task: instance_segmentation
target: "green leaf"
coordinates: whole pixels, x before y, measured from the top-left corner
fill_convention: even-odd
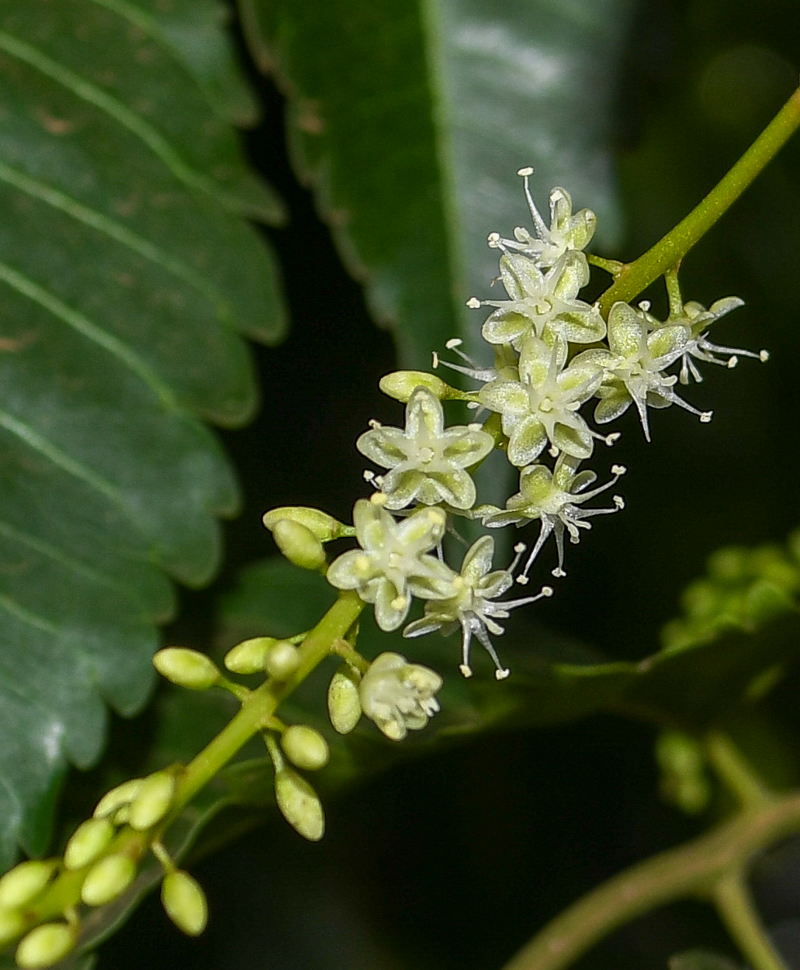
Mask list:
[[[463,306],[472,293],[489,296],[488,282],[497,275],[497,251],[486,248],[486,235],[495,229],[506,235],[529,218],[516,170],[531,164],[535,169],[534,189],[543,209],[551,186],[564,184],[579,207],[588,205],[599,214],[602,242],[607,245],[618,233],[619,217],[611,159],[612,109],[632,0],[429,0],[414,4],[399,0],[239,0],[246,36],[260,66],[274,73],[289,97],[289,136],[298,175],[314,187],[321,213],[329,221],[350,272],[366,283],[367,295],[376,319],[393,327],[404,366],[429,366],[431,352],[458,334],[475,350],[482,315]]]
[[[186,7],[151,10],[126,1],[74,0],[19,2],[0,3],[0,99],[4,109],[0,141],[0,284],[3,310],[0,342],[0,728],[4,741],[0,754],[0,863],[10,862],[18,840],[31,854],[44,851],[55,798],[68,761],[85,768],[99,757],[105,734],[108,704],[127,716],[142,707],[154,679],[149,659],[157,643],[156,625],[173,612],[170,576],[191,585],[205,584],[218,566],[218,515],[231,515],[239,503],[236,484],[218,442],[198,418],[233,426],[247,420],[256,402],[251,359],[238,331],[275,341],[283,324],[273,262],[256,233],[239,215],[276,216],[272,195],[245,169],[234,133],[216,114],[205,93],[217,89],[216,106],[232,115],[242,80],[231,73],[230,43],[216,27],[206,63],[192,45],[212,30],[214,4],[205,3],[193,34]]]

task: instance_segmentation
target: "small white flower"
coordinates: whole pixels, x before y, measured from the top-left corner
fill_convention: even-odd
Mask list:
[[[509,569],[490,572],[494,551],[494,540],[489,536],[483,536],[475,542],[465,555],[460,575],[453,573],[449,586],[444,595],[426,603],[424,617],[405,626],[403,637],[415,637],[439,630],[447,636],[460,626],[462,630],[462,663],[459,668],[465,677],[471,676],[472,672],[469,662],[471,641],[474,635],[488,652],[495,665],[497,680],[506,678],[511,672],[502,666],[488,634],[503,635],[504,629],[496,620],[509,618],[510,610],[553,594],[551,587],[544,587],[538,595],[510,601],[494,602],[513,585],[513,571],[525,546],[517,547],[517,556]]]
[[[606,375],[596,394],[601,399],[594,412],[594,419],[601,424],[613,421],[626,411],[632,402],[636,405],[646,439],[650,440],[647,407],[662,408],[675,404],[698,416],[703,423],[710,421],[713,412],[701,412],[680,398],[672,388],[679,378],[665,373],[665,369],[689,351],[690,331],[684,324],[664,325],[652,330],[652,318],[645,308],[635,309],[625,302],[617,302],[611,308],[608,321],[608,338],[609,350],[593,349],[582,352],[572,361],[572,365],[601,365]]]
[[[377,464],[391,470],[380,479],[380,487],[385,496],[385,507],[392,510],[402,509],[414,503],[434,506],[442,503],[459,510],[469,509],[474,503],[476,495],[475,485],[467,469],[483,460],[495,446],[492,437],[475,425],[445,428],[442,404],[429,388],[420,385],[412,392],[406,408],[405,429],[375,427],[361,435],[357,442],[358,450]]]
[[[354,589],[365,602],[374,604],[376,622],[381,629],[387,632],[397,629],[406,618],[414,595],[424,598],[439,595],[446,586],[451,570],[437,558],[428,554],[441,542],[446,527],[446,514],[438,508],[423,509],[398,523],[378,502],[359,500],[355,505],[353,517],[356,535],[362,548],[343,553],[328,567],[327,580],[338,589]]]
[[[588,209],[582,209],[573,216],[571,195],[560,186],[552,188],[549,199],[551,223],[548,229],[534,202],[530,189],[529,178],[533,170],[529,168],[523,168],[517,173],[524,179],[524,189],[534,227],[534,237],[523,227],[515,227],[513,240],[501,238],[496,232],[489,235],[489,245],[504,251],[508,248],[518,251],[532,258],[542,267],[552,266],[569,250],[584,250],[594,235],[597,220],[595,213]]]
[[[408,730],[418,730],[425,727],[430,717],[439,711],[440,707],[434,695],[441,688],[443,680],[435,671],[423,666],[409,663],[404,656],[387,651],[374,660],[360,682],[359,693],[362,711],[368,717],[373,720],[382,732],[392,740],[399,741],[406,737]]]
[[[505,511],[489,505],[476,508],[473,513],[482,520],[484,525],[491,528],[514,524],[519,527],[537,519],[541,523],[539,537],[529,556],[524,569],[517,579],[517,583],[526,583],[528,572],[542,547],[550,535],[554,534],[558,552],[558,566],[552,571],[554,576],[564,577],[564,533],[567,532],[572,543],[579,543],[581,529],[590,529],[591,523],[585,520],[597,515],[613,513],[625,507],[621,496],[614,495],[614,508],[586,509],[581,507],[583,503],[615,485],[625,470],[624,466],[616,465],[612,467],[613,480],[589,491],[582,491],[596,480],[596,474],[590,470],[577,471],[581,461],[562,452],[553,471],[540,464],[530,465],[522,470],[520,478],[520,492],[507,499]]]

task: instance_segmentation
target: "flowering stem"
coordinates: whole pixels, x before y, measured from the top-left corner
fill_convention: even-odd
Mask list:
[[[278,707],[330,653],[334,642],[344,637],[356,621],[365,604],[355,592],[347,591],[340,594],[338,599],[305,638],[299,649],[300,662],[294,674],[284,682],[269,680],[247,697],[240,710],[220,732],[178,775],[179,784],[169,813],[155,831],[139,832],[126,828],[118,834],[112,845],[112,852],[129,854],[132,858],[141,859],[158,841],[187,804],[236,754],[244,744],[272,719]],[[57,917],[80,899],[80,889],[85,872],[64,870],[40,899],[26,911],[27,924],[32,926],[48,918]]]
[[[630,302],[651,283],[668,270],[678,265],[681,260],[753,181],[800,125],[800,88],[798,88],[766,128],[724,177],[686,217],[649,250],[633,262],[625,266],[599,300],[601,312],[606,317],[612,305],[618,301]]]
[[[594,889],[560,914],[510,960],[502,970],[559,970],[570,965],[598,941],[618,927],[657,907],[681,898],[700,897],[714,902],[734,938],[757,970],[785,970],[775,954],[769,955],[768,944],[750,907],[741,884],[738,888],[732,883],[732,873],[741,873],[750,858],[760,850],[800,830],[800,791],[742,808],[736,816],[695,840],[652,857],[627,869]]]

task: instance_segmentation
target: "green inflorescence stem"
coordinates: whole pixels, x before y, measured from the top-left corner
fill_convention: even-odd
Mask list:
[[[800,125],[800,88],[798,88],[762,133],[724,177],[686,217],[649,250],[633,262],[622,267],[612,285],[608,288],[599,300],[600,310],[606,318],[613,304],[618,301],[629,302],[666,271],[676,267],[688,252],[715,223],[760,173]]]
[[[111,850],[139,859],[150,849],[154,838],[158,840],[191,799],[233,758],[243,745],[273,717],[278,707],[331,652],[332,644],[345,636],[358,618],[365,605],[355,592],[345,591],[304,639],[299,648],[300,663],[293,675],[285,681],[278,682],[270,680],[254,691],[244,702],[241,709],[213,740],[181,771],[177,790],[169,813],[155,831],[141,833],[124,828],[113,842]],[[68,907],[79,902],[81,884],[85,874],[82,870],[62,872],[50,888],[27,914],[31,926],[50,918],[59,917]]]
[[[503,970],[563,970],[614,929],[657,907],[681,898],[697,897],[714,902],[731,933],[758,970],[785,970],[773,950],[772,963],[766,956],[772,949],[741,893],[731,882],[731,873],[740,873],[755,853],[800,830],[800,791],[743,808],[738,815],[695,840],[634,865],[588,893],[560,914],[510,960]],[[755,952],[761,953],[760,963],[756,961]]]

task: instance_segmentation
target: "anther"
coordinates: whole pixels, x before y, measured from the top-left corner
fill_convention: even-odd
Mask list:
[[[737,366],[738,362],[738,358],[734,355],[729,358],[726,365],[729,370]]]
[[[614,495],[612,499],[617,509],[621,510],[625,508],[625,502],[622,496]]]
[[[625,466],[621,465],[615,465],[617,464],[611,466],[611,471],[613,475],[620,476],[626,474],[627,470]]]
[[[521,177],[528,177],[532,175],[534,170],[531,166],[521,168],[517,171],[517,175]]]
[[[445,345],[448,350],[452,350],[458,348],[463,344],[463,339],[455,337],[447,341]]]
[[[495,676],[498,681],[506,679],[510,674],[510,669],[506,668],[502,669],[497,669],[495,672]]]
[[[612,433],[605,437],[604,441],[607,446],[612,446],[621,436],[621,432]]]
[[[481,303],[476,297],[472,297],[466,302],[466,306],[473,309],[481,307]]]
[[[547,597],[551,597],[554,593],[553,587],[547,586],[543,586],[540,591],[540,595]]]
[[[472,671],[470,667],[466,664],[462,664],[458,667],[461,673],[465,678],[470,678],[472,675]]]
[[[713,415],[713,411],[708,411],[700,413],[700,423],[709,423],[712,419]]]
[[[759,360],[762,362],[766,362],[770,357],[769,351],[762,349],[759,353]]]

